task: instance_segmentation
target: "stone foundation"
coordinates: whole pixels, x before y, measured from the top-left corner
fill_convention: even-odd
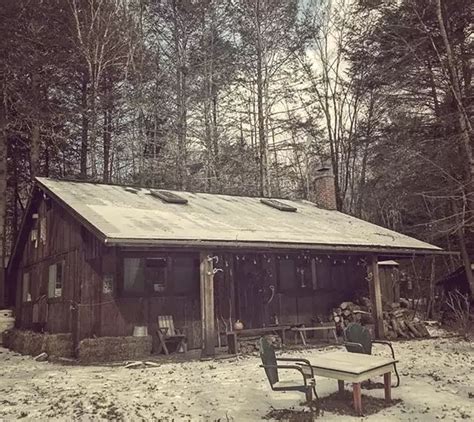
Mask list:
[[[137,337],[128,336],[126,337],[108,337],[88,338],[81,341],[78,348],[78,359],[80,363],[90,363],[118,361],[142,359],[150,356],[152,349],[152,336]]]
[[[73,348],[72,334],[68,333],[51,334],[47,333],[39,333],[27,330],[20,330],[14,329],[3,332],[3,342],[5,347],[22,354],[26,354],[34,356],[38,355],[43,352],[47,353],[48,357],[71,357],[74,355]]]

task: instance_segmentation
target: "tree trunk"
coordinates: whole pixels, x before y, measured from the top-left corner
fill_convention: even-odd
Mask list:
[[[110,81],[106,77],[104,93],[105,99],[104,117],[103,128],[103,172],[102,179],[104,183],[109,183],[110,165],[110,151],[111,147],[112,125],[112,110],[111,85]]]
[[[267,151],[265,127],[265,123],[263,99],[263,88],[264,88],[262,63],[263,61],[263,48],[261,40],[260,25],[260,0],[256,0],[256,23],[257,43],[256,47],[257,59],[256,67],[257,75],[257,108],[258,128],[259,150],[260,189],[260,196],[268,196],[267,175]]]
[[[185,52],[185,45],[180,45],[186,41],[180,39],[180,35],[186,36],[180,33],[178,22],[178,8],[175,0],[173,2],[174,38],[176,59],[176,79],[177,87],[176,91],[177,103],[177,161],[177,187],[182,190],[186,189],[187,185],[186,169],[187,161],[186,141],[187,135],[187,106],[186,102],[187,90],[187,74]]]
[[[104,112],[103,135],[103,152],[104,156],[103,171],[103,177],[102,177],[104,184],[109,182],[110,153],[111,135],[111,111],[106,109]]]
[[[33,98],[32,129],[31,135],[30,156],[30,172],[31,180],[40,175],[40,142],[41,144],[40,135],[40,109],[39,80],[39,76],[36,72],[32,76],[32,94]]]
[[[2,83],[2,88],[0,102],[0,307],[3,307],[5,302],[5,276],[4,265],[6,253],[6,213],[7,191],[7,144],[8,140],[7,135],[7,124],[6,109],[5,88]]]
[[[81,145],[80,168],[80,174],[82,179],[87,179],[88,149],[88,134],[89,130],[88,107],[88,81],[86,75],[84,74],[82,79],[81,90],[81,113],[82,117],[81,140]]]

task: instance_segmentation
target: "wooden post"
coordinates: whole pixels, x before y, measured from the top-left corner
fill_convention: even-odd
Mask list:
[[[371,263],[371,275],[370,279],[371,287],[370,289],[372,305],[372,312],[375,325],[375,334],[376,338],[381,339],[385,338],[384,326],[383,321],[383,313],[382,302],[381,289],[379,269],[378,263],[378,259],[376,255],[373,255]]]
[[[362,407],[361,388],[361,384],[359,383],[353,383],[353,395],[354,407],[357,415],[360,416],[362,415]]]
[[[389,372],[384,374],[384,391],[385,401],[386,403],[390,403],[391,401],[391,372]]]
[[[200,289],[201,311],[202,337],[202,341],[203,355],[207,356],[211,356],[215,355],[215,328],[214,305],[213,265],[212,256],[210,252],[205,251],[200,253]]]

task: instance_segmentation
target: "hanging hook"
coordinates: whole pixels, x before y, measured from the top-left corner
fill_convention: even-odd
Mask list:
[[[218,264],[219,261],[219,257],[218,256],[214,256],[208,255],[207,259],[209,260],[207,261],[215,261],[215,264]]]

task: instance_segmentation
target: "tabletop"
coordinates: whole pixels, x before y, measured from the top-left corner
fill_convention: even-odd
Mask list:
[[[343,372],[348,374],[359,375],[392,365],[398,361],[391,358],[370,355],[358,353],[354,353],[342,351],[334,351],[336,352],[331,352],[320,354],[313,360],[312,365],[315,370],[320,369],[332,371]]]

